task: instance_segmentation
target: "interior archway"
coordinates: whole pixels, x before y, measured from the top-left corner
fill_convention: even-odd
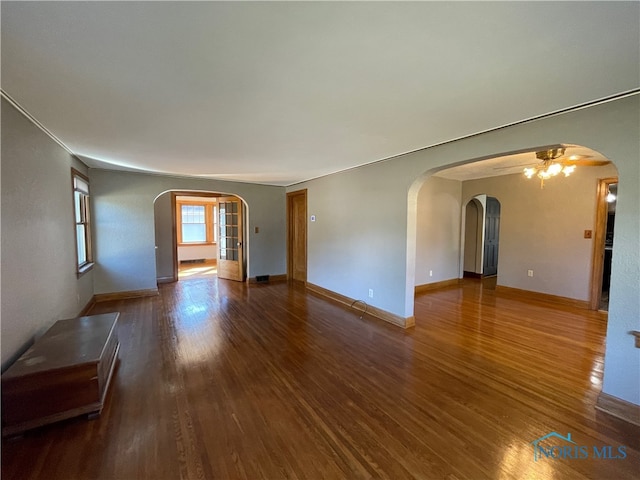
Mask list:
[[[408,202],[406,316],[413,315],[413,297],[416,285],[416,261],[419,245],[417,239],[419,204],[419,192],[427,180],[433,177],[460,183],[460,223],[462,232],[453,248],[458,248],[459,279],[465,275],[465,238],[466,206],[480,192],[499,198],[504,207],[507,230],[504,259],[499,285],[557,297],[588,308],[590,300],[592,269],[598,260],[590,236],[597,227],[594,223],[597,183],[599,179],[617,176],[616,166],[598,152],[581,146],[565,146],[568,157],[587,159],[567,178],[563,175],[547,180],[542,188],[539,178],[528,179],[523,174],[524,167],[541,161],[535,152],[560,147],[556,145],[533,148],[460,162],[453,167],[432,169],[416,180],[409,189]]]
[[[232,278],[243,282],[247,271],[249,246],[248,223],[248,207],[245,200],[236,195],[219,192],[205,191],[168,190],[158,195],[154,200],[154,225],[156,264],[156,278],[158,283],[176,282],[180,278],[197,276],[206,278],[218,274],[219,260],[223,258],[228,265],[229,254],[234,253],[233,260],[240,266]],[[176,207],[187,208],[192,205],[201,208],[202,225],[196,225],[204,236],[202,239],[186,240],[182,238],[182,226],[178,220],[181,216]],[[238,214],[231,217],[240,219],[240,226],[226,226],[219,223],[217,218],[230,217],[220,210],[220,217],[218,213],[218,199],[237,199],[240,206]],[[232,237],[234,245],[227,245]],[[231,278],[224,268],[225,272],[224,277]]]
[[[481,196],[476,196],[466,204],[463,214],[463,246],[461,249],[463,257],[462,262],[463,277],[469,277],[476,278],[482,275],[483,242],[484,224],[484,208]]]

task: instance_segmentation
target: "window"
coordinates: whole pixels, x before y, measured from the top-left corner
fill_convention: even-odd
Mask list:
[[[93,261],[91,245],[90,214],[89,189],[89,179],[74,169],[72,169],[73,192],[74,200],[75,228],[76,251],[77,265],[77,273],[81,274],[90,269],[93,265]]]
[[[178,230],[178,243],[182,245],[197,244],[214,244],[217,240],[217,206],[212,201],[207,203],[203,202],[183,200],[178,199],[176,203]]]
[[[205,214],[205,205],[181,205],[182,225],[182,243],[205,243],[207,240],[207,232]]]

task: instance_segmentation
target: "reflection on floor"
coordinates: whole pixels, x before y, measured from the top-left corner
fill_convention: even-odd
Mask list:
[[[188,262],[180,263],[178,276],[179,280],[199,278],[210,278],[217,275],[217,263],[215,259],[208,259],[208,260],[196,262]]]
[[[248,284],[215,278],[160,284],[158,296],[95,303],[90,314],[121,311],[119,363],[100,418],[90,421],[80,417],[27,432],[22,440],[2,442],[2,480],[135,479],[358,479],[362,478],[419,479],[505,479],[575,480],[598,479],[637,480],[640,461],[640,429],[594,409],[602,385],[607,323],[600,313],[489,290],[478,279],[419,294],[415,298],[415,327],[405,330],[319,296],[296,284]],[[533,444],[553,432],[562,437],[571,433],[571,442],[546,437],[541,459]]]
[[[490,290],[494,290],[496,289],[497,281],[497,275],[492,275],[494,276],[486,276],[481,279],[482,288]]]

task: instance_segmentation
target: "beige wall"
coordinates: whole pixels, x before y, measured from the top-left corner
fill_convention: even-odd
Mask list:
[[[2,98],[1,179],[1,245],[2,249],[1,276],[1,345],[3,370],[36,338],[57,320],[76,316],[90,300],[93,294],[93,270],[80,277],[76,276],[74,213],[71,174],[72,167],[86,174],[88,169]]]
[[[466,138],[289,187],[288,192],[306,187],[308,194],[309,214],[317,216],[317,221],[309,224],[308,249],[308,278],[310,282],[352,298],[366,299],[367,288],[375,288],[375,296],[367,302],[402,317],[413,315],[416,275],[418,195],[425,180],[438,171],[451,166],[522,150],[563,143],[582,145],[602,153],[616,163],[620,176],[616,221],[615,255],[613,259],[604,383],[604,392],[640,405],[640,350],[636,349],[628,330],[639,330],[640,306],[640,145],[638,141],[640,98],[635,95]],[[581,219],[575,226],[581,231],[594,222]]]
[[[423,185],[418,195],[416,251],[416,268],[415,285],[423,285],[458,278],[460,256],[459,252],[460,238],[460,219],[462,186],[461,182],[431,176]]]
[[[425,181],[418,194],[416,245],[416,286],[461,277],[463,270],[482,274],[482,228],[483,204],[488,195],[500,200],[501,208],[498,284],[515,288],[561,296],[584,301],[589,301],[593,239],[584,239],[584,230],[594,230],[596,194],[598,179],[618,176],[614,165],[600,167],[581,167],[568,178],[560,177],[547,181],[543,190],[538,180],[528,180],[521,174],[493,177],[461,182],[433,176]],[[479,217],[466,218],[467,206],[475,198],[479,199]],[[527,276],[527,270],[533,270],[534,277]],[[465,225],[461,238],[460,224]],[[434,276],[428,277],[430,269]]]
[[[616,168],[611,165],[602,167],[580,167],[569,177],[559,177],[546,181],[544,189],[540,189],[540,181],[527,179],[521,174],[493,177],[463,182],[462,195],[464,204],[477,194],[484,194],[497,198],[501,204],[500,234],[498,272],[498,284],[511,287],[561,296],[584,301],[589,300],[593,239],[584,239],[584,230],[594,230],[597,184],[599,178],[617,176]],[[527,270],[534,270],[534,277],[528,277]]]

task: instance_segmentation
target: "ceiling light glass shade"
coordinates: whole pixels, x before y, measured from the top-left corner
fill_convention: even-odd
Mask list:
[[[530,179],[535,175],[542,180],[548,179],[562,173],[567,177],[575,171],[575,165],[569,165],[563,166],[562,164],[554,162],[544,162],[543,164],[532,167],[528,167],[524,169],[524,175]]]

